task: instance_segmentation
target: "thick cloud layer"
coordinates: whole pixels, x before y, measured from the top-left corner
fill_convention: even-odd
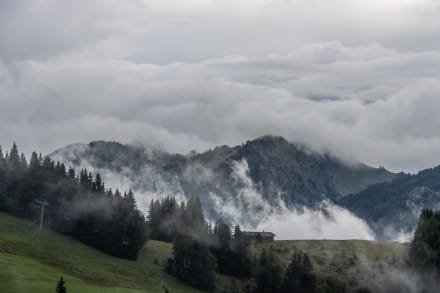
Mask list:
[[[383,165],[394,170],[413,171],[440,163],[440,98],[440,39],[435,37],[440,30],[440,5],[435,1],[424,0],[344,1],[313,1],[249,0],[221,1],[193,0],[189,1],[163,0],[100,1],[93,4],[88,1],[20,1],[2,0],[0,6],[0,144],[6,147],[14,140],[27,152],[35,148],[47,152],[69,143],[103,139],[159,145],[176,152],[187,152],[192,149],[202,150],[217,144],[234,144],[268,133],[284,136],[293,141],[305,143],[319,151],[329,151],[346,158],[354,158],[375,166]]]

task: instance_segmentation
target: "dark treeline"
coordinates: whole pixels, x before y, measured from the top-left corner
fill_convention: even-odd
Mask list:
[[[190,199],[187,204],[183,203],[178,204],[174,197],[168,197],[161,200],[151,201],[147,222],[151,239],[163,241],[174,242],[174,254],[167,264],[166,270],[180,279],[193,286],[201,289],[210,290],[215,287],[215,271],[238,277],[249,277],[251,273],[252,261],[251,245],[242,235],[240,227],[236,226],[233,234],[228,225],[219,219],[213,227],[205,218],[199,199],[195,198]]]
[[[263,250],[260,256],[257,274],[257,291],[266,293],[273,292],[288,293],[292,292],[305,293],[312,293],[317,292],[316,279],[311,263],[307,254],[299,250],[295,251],[290,262],[284,271],[279,259],[272,249],[267,250]],[[336,292],[329,290],[327,285],[327,292]]]
[[[410,251],[410,262],[413,267],[423,271],[434,271],[438,274],[440,274],[440,211],[435,211],[428,209],[424,209],[421,214],[411,246]]]
[[[138,251],[145,243],[147,236],[145,218],[137,208],[132,191],[122,194],[117,190],[106,189],[104,183],[99,174],[94,175],[83,168],[78,175],[73,168],[66,169],[65,165],[54,161],[47,157],[43,158],[35,152],[32,153],[29,164],[23,154],[19,155],[18,149],[15,143],[10,151],[4,155],[0,147],[0,210],[17,216],[39,221],[41,208],[38,202],[46,202],[50,205],[44,209],[44,224],[54,230],[71,236],[89,245],[115,256],[132,259],[136,259]]]
[[[151,238],[156,240],[173,242],[173,257],[168,260],[165,269],[168,273],[172,274],[186,283],[203,290],[213,290],[215,286],[215,276],[216,272],[247,280],[245,292],[315,292],[316,282],[312,266],[307,255],[299,251],[294,254],[290,264],[285,269],[272,249],[265,250],[257,257],[250,240],[245,237],[237,224],[232,231],[229,225],[221,220],[216,221],[213,226],[205,220],[200,201],[196,198],[190,199],[187,204],[178,204],[174,197],[168,197],[161,200],[151,201],[150,210],[147,222]],[[240,292],[233,283],[230,292]]]
[[[417,288],[417,292],[439,292],[440,284],[440,211],[434,211],[430,209],[424,209],[421,213],[412,242],[411,243],[409,253],[409,266],[414,275],[418,277]]]

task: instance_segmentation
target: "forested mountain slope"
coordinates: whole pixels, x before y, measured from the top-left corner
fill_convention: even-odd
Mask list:
[[[247,183],[267,201],[276,204],[280,198],[289,206],[314,206],[325,199],[336,199],[362,190],[372,184],[392,180],[394,174],[382,168],[373,168],[360,163],[346,163],[341,160],[326,154],[319,154],[310,150],[306,147],[288,142],[283,137],[265,136],[233,147],[220,146],[202,153],[193,152],[187,155],[172,154],[139,146],[123,145],[119,143],[99,141],[86,144],[74,144],[58,150],[50,155],[53,159],[60,160],[76,168],[87,167],[100,172],[106,181],[120,186],[125,184],[133,187],[134,191],[149,196],[179,195],[185,197],[198,196],[208,209],[213,206],[212,202],[219,199],[235,198]],[[215,213],[215,209],[211,209],[208,213]],[[138,199],[141,206],[143,201]]]
[[[364,190],[359,193],[342,198],[338,203],[345,207],[363,219],[365,219],[375,232],[380,239],[387,239],[394,234],[407,234],[412,232],[415,228],[419,215],[423,208],[440,209],[440,166],[422,171],[414,175],[400,173],[393,181],[379,184],[373,185]]]

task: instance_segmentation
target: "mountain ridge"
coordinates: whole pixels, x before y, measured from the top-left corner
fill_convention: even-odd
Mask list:
[[[147,212],[151,198],[156,198],[171,195],[183,200],[192,196],[199,197],[208,216],[213,219],[221,217],[232,223],[242,220],[247,221],[254,227],[267,212],[276,212],[276,207],[285,206],[289,209],[300,209],[304,207],[319,209],[324,200],[335,201],[349,194],[358,192],[373,184],[391,180],[396,175],[382,168],[374,168],[361,163],[350,164],[329,154],[321,154],[313,151],[305,145],[291,143],[282,137],[266,135],[235,146],[222,145],[200,153],[192,152],[186,155],[168,153],[162,150],[140,146],[125,145],[117,142],[95,141],[88,144],[74,144],[58,150],[51,154],[52,159],[59,160],[77,169],[85,167],[94,172],[100,172],[105,182],[127,189],[131,187],[137,195],[137,201],[143,211]]]
[[[53,152],[49,156],[71,164],[75,167],[81,165],[81,160],[86,156],[88,160],[93,159],[92,168],[115,168],[128,167],[137,171],[142,168],[144,164],[151,164],[171,172],[183,172],[183,168],[189,165],[200,165],[206,168],[218,170],[224,168],[232,161],[239,161],[245,158],[250,166],[250,175],[254,182],[260,182],[265,180],[263,175],[267,176],[267,172],[276,172],[277,167],[269,161],[277,162],[278,166],[285,167],[282,171],[286,173],[293,172],[289,176],[294,176],[306,190],[326,194],[331,198],[347,195],[358,192],[373,184],[391,180],[395,174],[383,168],[375,168],[359,162],[349,163],[345,160],[338,158],[327,153],[323,154],[313,151],[304,145],[294,144],[279,136],[266,135],[255,139],[247,141],[241,145],[232,146],[222,145],[201,153],[192,152],[186,155],[178,154],[172,154],[162,150],[140,146],[126,145],[112,141],[93,141],[88,144],[72,144]],[[311,171],[317,173],[312,175],[320,175],[327,176],[330,182],[320,182],[319,187],[315,182],[321,179],[309,180],[304,174]],[[285,186],[292,182],[279,182]],[[291,160],[286,164],[285,160]],[[349,184],[357,180],[354,184]]]
[[[392,181],[375,184],[358,193],[340,199],[337,203],[352,212],[357,216],[365,220],[372,228],[375,232],[378,239],[389,240],[389,234],[407,234],[412,235],[416,223],[423,208],[440,209],[440,166],[422,170],[415,174],[398,173]]]

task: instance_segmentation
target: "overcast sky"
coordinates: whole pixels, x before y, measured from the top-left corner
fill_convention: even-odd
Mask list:
[[[0,145],[8,149],[14,139],[25,152],[37,150],[47,153],[67,144],[102,139],[131,143],[136,142],[165,147],[168,151],[185,153],[192,149],[200,151],[218,144],[234,144],[266,134],[282,135],[291,141],[305,143],[317,151],[331,151],[337,155],[362,161],[375,166],[382,165],[394,171],[413,171],[440,164],[440,1],[430,0],[128,0],[122,1],[0,0]]]

